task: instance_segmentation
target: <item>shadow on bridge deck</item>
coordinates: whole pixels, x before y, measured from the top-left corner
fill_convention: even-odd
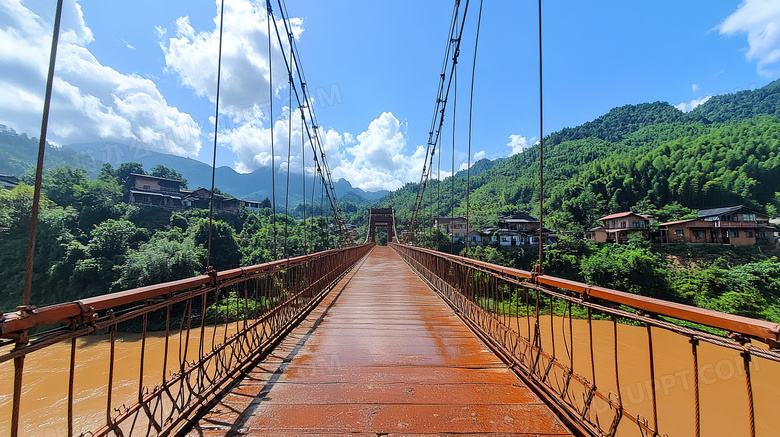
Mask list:
[[[370,435],[457,434],[571,435],[550,409],[515,376],[406,265],[390,247],[376,247],[271,354],[246,377],[192,429],[188,435],[226,435],[366,434]]]

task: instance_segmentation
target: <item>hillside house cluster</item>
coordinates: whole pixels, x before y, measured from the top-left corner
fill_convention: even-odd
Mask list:
[[[472,229],[467,231],[466,217],[439,217],[434,220],[434,227],[438,228],[457,243],[462,244],[467,244],[472,247],[490,245],[502,247],[509,247],[539,244],[539,219],[524,213],[520,212],[515,214],[500,217],[496,226],[483,227],[479,229]],[[542,228],[542,235],[545,245],[557,241],[556,233],[546,228]]]
[[[696,218],[659,223],[651,216],[632,212],[625,212],[608,215],[599,219],[602,225],[588,230],[584,236],[586,240],[603,243],[626,243],[632,234],[640,234],[643,239],[659,243],[678,243],[723,244],[737,246],[761,244],[776,244],[778,235],[778,228],[770,222],[767,216],[742,206],[728,207],[700,210]],[[657,224],[657,231],[652,231],[650,224]]]
[[[182,188],[183,182],[178,180],[139,174],[131,174],[132,185],[130,192],[129,203],[140,206],[145,206],[179,210],[194,208],[203,209],[210,209],[211,201],[211,191],[205,188],[200,188],[192,190]],[[225,213],[237,213],[242,202],[250,211],[258,211],[260,203],[255,201],[246,201],[221,195],[214,194],[214,211]]]

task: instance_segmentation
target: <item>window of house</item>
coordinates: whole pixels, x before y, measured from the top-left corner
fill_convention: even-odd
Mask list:
[[[756,219],[756,215],[751,213],[749,214],[743,214],[743,220],[746,221],[755,221]]]
[[[678,229],[674,231],[677,237],[684,237],[684,230],[682,229]]]
[[[750,238],[754,237],[753,236],[753,232],[751,231],[745,231],[745,237]]]
[[[151,186],[149,185],[143,185],[143,189],[147,189],[147,190],[151,189]]]
[[[621,223],[621,228],[623,228],[627,227],[626,223],[627,222],[623,221]]]
[[[734,238],[738,238],[739,236],[739,231],[732,230],[731,232],[730,230],[730,237]]]
[[[705,231],[699,230],[694,230],[693,233],[694,238],[698,239],[702,239],[706,238],[706,235]]]

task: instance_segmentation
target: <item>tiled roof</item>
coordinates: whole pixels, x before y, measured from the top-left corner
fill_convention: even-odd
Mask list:
[[[607,220],[625,217],[632,215],[638,216],[647,219],[649,219],[653,217],[649,215],[639,214],[634,212],[628,211],[630,212],[625,212],[617,213],[605,216],[598,219],[599,220]]]
[[[698,210],[698,217],[705,217],[716,216],[733,212],[744,208],[744,206],[740,205],[739,206],[725,207],[710,209]]]
[[[665,226],[679,224],[688,222],[697,221],[694,219],[688,219],[684,220],[680,220],[662,223],[659,224],[659,226]]]

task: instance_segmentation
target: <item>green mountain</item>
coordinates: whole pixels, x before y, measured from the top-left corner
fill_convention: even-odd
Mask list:
[[[759,89],[714,97],[687,114],[664,102],[625,105],[582,125],[554,132],[545,138],[545,214],[548,223],[560,229],[579,229],[593,224],[596,218],[609,213],[632,209],[655,212],[666,209],[682,210],[741,204],[775,215],[780,205],[780,137],[780,80]],[[469,215],[478,223],[493,223],[498,215],[518,210],[539,214],[539,150],[537,146],[472,173]],[[466,215],[466,172],[458,172],[453,179],[431,182],[433,196],[428,192],[423,203],[425,221],[432,215]],[[410,218],[418,184],[408,184],[386,196],[380,204],[395,206],[400,220]]]
[[[211,187],[211,167],[203,162],[192,159],[116,143],[95,142],[74,144],[63,147],[47,146],[45,158],[45,168],[51,168],[67,164],[79,168],[84,168],[91,177],[95,177],[104,163],[109,163],[116,167],[125,162],[140,162],[147,171],[159,164],[175,169],[187,180],[190,188]],[[0,172],[14,174],[18,176],[34,171],[37,158],[38,140],[15,132],[0,124]],[[222,191],[246,200],[261,200],[272,197],[272,182],[270,173],[263,168],[247,174],[241,174],[229,167],[221,166],[216,169],[215,176],[216,186]],[[334,183],[338,197],[351,193],[364,201],[375,201],[386,195],[387,191],[370,192],[354,187],[347,181],[342,179]],[[289,202],[292,209],[303,200],[303,183],[300,174],[290,176]],[[278,205],[283,205],[287,190],[285,173],[279,171],[275,176],[276,199]],[[307,192],[310,197],[313,178],[307,177],[306,182]]]
[[[688,113],[693,116],[698,116],[713,122],[721,122],[745,119],[764,114],[780,116],[780,78],[771,83],[759,89],[744,91],[711,97],[708,101]]]
[[[7,173],[21,176],[27,173],[34,173],[36,166],[39,143],[38,138],[28,137],[25,133],[20,134],[4,125],[0,125],[0,173]],[[47,143],[44,158],[44,168],[51,168],[64,165],[69,165],[85,169],[92,177],[96,176],[100,169],[100,164],[87,155],[68,148],[56,147]]]

